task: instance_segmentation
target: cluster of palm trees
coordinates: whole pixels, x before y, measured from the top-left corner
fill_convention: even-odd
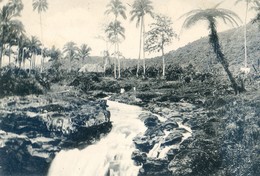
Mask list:
[[[44,48],[41,48],[42,44],[38,38],[34,36],[28,37],[26,34],[23,23],[19,19],[24,6],[21,0],[8,0],[5,4],[1,4],[0,15],[0,69],[2,66],[2,60],[4,55],[9,56],[9,64],[13,54],[16,61],[21,68],[21,63],[25,68],[25,61],[28,60],[30,61],[30,68],[35,68],[36,59],[36,55],[43,55]],[[45,10],[49,7],[46,0],[33,0],[33,8],[39,11]],[[13,50],[14,45],[17,49]]]
[[[121,23],[118,19],[119,16],[123,17],[123,19],[126,19],[126,8],[122,3],[120,0],[111,0],[109,4],[107,5],[107,9],[104,14],[113,14],[114,16],[114,21],[110,23],[109,24],[105,30],[106,33],[109,40],[114,46],[114,52],[113,54],[115,58],[114,63],[114,76],[115,78],[119,78],[121,77],[120,72],[120,56],[122,56],[122,54],[119,49],[119,45],[125,37],[124,32],[125,34],[125,29],[121,24]],[[128,4],[132,9],[130,12],[131,17],[130,21],[136,20],[136,27],[140,27],[140,35],[139,52],[137,70],[136,75],[137,73],[137,78],[138,76],[140,65],[141,53],[143,53],[143,58],[144,76],[145,74],[145,50],[144,46],[145,40],[144,38],[145,34],[145,15],[148,14],[152,16],[153,14],[152,10],[153,10],[152,2],[149,0],[135,0],[132,6]],[[118,65],[116,67],[116,60],[117,60]],[[117,70],[118,67],[118,72]]]
[[[87,57],[89,57],[91,51],[91,47],[90,47],[86,44],[82,44],[79,48],[76,43],[72,41],[70,41],[65,44],[63,48],[63,54],[65,55],[64,57],[70,61],[70,70],[72,70],[72,61],[76,59],[77,60],[82,59],[81,63],[84,63]]]

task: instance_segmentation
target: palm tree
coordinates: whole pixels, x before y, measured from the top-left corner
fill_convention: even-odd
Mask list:
[[[53,45],[49,52],[50,55],[49,55],[51,59],[49,60],[52,61],[56,61],[60,58],[61,54],[61,53],[60,49],[58,49],[54,46]]]
[[[117,57],[118,65],[118,78],[122,77],[121,76],[120,72],[120,68],[119,51],[119,44],[125,37],[124,33],[125,31],[124,27],[122,27],[120,22],[119,21],[115,21],[110,23],[105,31],[107,34],[109,41],[113,44],[115,49],[113,54]],[[116,64],[116,60],[114,63],[114,77],[117,78]],[[122,39],[119,38],[121,35]]]
[[[82,44],[78,50],[78,54],[79,58],[83,59],[82,60],[82,63],[84,63],[86,58],[90,55],[90,51],[93,50],[86,44]]]
[[[11,50],[12,46],[13,46],[17,45],[18,47],[19,37],[25,34],[25,31],[24,26],[21,21],[17,20],[11,20],[9,23],[8,27],[7,25],[7,30],[8,32],[6,36],[6,44],[8,44],[9,50],[9,63],[10,65],[11,55]]]
[[[21,63],[23,63],[23,67],[25,70],[25,60],[30,58],[29,47],[29,39],[25,34],[21,34],[23,35],[19,36],[18,41],[18,53],[17,60],[19,64],[20,69],[21,67]]]
[[[244,1],[246,2],[246,10],[245,14],[244,27],[244,55],[245,59],[244,63],[245,62],[244,64],[246,65],[244,65],[246,69],[248,67],[247,62],[248,57],[247,50],[247,19],[249,7],[249,5],[255,2],[257,0],[236,0],[235,4],[239,4],[237,3]]]
[[[10,25],[12,22],[13,18],[20,16],[20,12],[22,11],[23,7],[22,1],[20,0],[9,0],[7,4],[3,5],[1,9],[0,10],[0,22],[1,20],[0,27],[0,53],[0,69],[2,66],[2,58],[4,51],[4,44],[6,44],[7,43],[8,29]]]
[[[36,65],[36,55],[40,55],[41,53],[41,47],[42,45],[39,39],[35,36],[31,36],[31,37],[28,41],[28,48],[30,55],[30,67],[31,69],[35,69]]]
[[[112,42],[115,46],[115,51],[114,53],[117,58],[118,64],[118,78],[120,78],[121,77],[120,72],[121,67],[120,69],[119,46],[119,42],[118,35],[122,35],[118,33],[117,29],[122,31],[124,32],[124,29],[122,30],[121,25],[118,21],[118,16],[122,16],[124,20],[125,19],[127,18],[125,13],[126,9],[126,8],[122,3],[120,0],[111,0],[109,4],[107,6],[108,9],[106,10],[105,14],[114,14],[115,17],[114,24],[112,23],[109,24],[110,26],[108,30],[108,31],[111,30],[110,32],[114,33],[109,37],[110,40],[112,35],[113,37]],[[114,70],[115,78],[117,77],[116,74],[116,62],[114,62]],[[112,29],[113,28],[115,29]]]
[[[42,12],[45,12],[48,8],[48,4],[47,0],[33,0],[32,7],[33,5],[33,9],[34,11],[37,10],[40,17],[40,21],[41,35],[41,42],[44,43],[43,41],[43,37],[42,22]],[[44,57],[42,56],[41,61],[41,70],[42,72],[42,68],[44,63]],[[43,52],[43,49],[42,50]],[[41,54],[42,55],[42,52]]]
[[[116,22],[119,15],[123,17],[125,19],[127,18],[125,13],[126,9],[126,8],[122,3],[120,0],[111,0],[109,4],[107,6],[108,9],[105,12],[105,14],[112,14],[110,13],[114,14],[115,18],[115,20]]]
[[[188,28],[189,28],[195,24],[200,21],[207,21],[208,25],[209,33],[209,42],[213,49],[219,62],[220,62],[224,69],[227,74],[233,88],[236,94],[241,91],[244,91],[237,84],[232,74],[229,69],[229,65],[221,49],[218,36],[216,24],[217,24],[217,18],[222,19],[225,23],[229,22],[233,25],[238,25],[237,21],[236,23],[236,19],[237,19],[241,21],[239,17],[233,12],[230,10],[225,9],[221,8],[217,8],[219,4],[218,5],[212,8],[203,10],[201,9],[193,10],[187,13],[181,17],[186,16],[186,18],[183,24],[183,27]]]
[[[76,58],[78,50],[78,48],[74,42],[70,41],[71,42],[66,43],[63,48],[63,52],[66,56],[65,57],[69,59],[70,63],[70,72],[72,69],[72,60],[74,60]]]
[[[148,14],[151,16],[153,16],[153,7],[151,4],[153,3],[149,0],[135,0],[132,6],[132,9],[130,13],[132,16],[130,20],[132,21],[136,19],[136,27],[139,27],[140,25],[140,37],[138,62],[137,68],[137,72],[136,74],[138,78],[138,74],[140,65],[141,51],[143,47],[143,65],[144,77],[145,75],[145,56],[144,45],[145,23],[145,15]]]

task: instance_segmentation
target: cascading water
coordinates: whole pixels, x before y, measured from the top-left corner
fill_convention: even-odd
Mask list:
[[[51,176],[60,176],[58,175],[67,176],[134,176],[138,175],[139,167],[135,166],[131,157],[132,152],[136,149],[133,143],[133,139],[137,134],[145,132],[146,128],[143,123],[138,117],[143,111],[140,107],[134,106],[108,101],[109,108],[108,108],[111,113],[111,120],[113,123],[113,127],[110,133],[105,137],[95,144],[89,146],[82,150],[76,149],[66,151],[62,151],[57,154],[52,163],[48,175]]]

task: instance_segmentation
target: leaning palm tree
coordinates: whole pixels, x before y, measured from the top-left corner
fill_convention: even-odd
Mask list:
[[[114,55],[117,59],[118,63],[118,75],[117,77],[116,64],[116,59],[114,62],[114,77],[116,78],[120,78],[121,76],[120,72],[120,68],[119,51],[119,43],[125,38],[124,31],[125,33],[125,28],[120,25],[122,24],[118,21],[114,21],[116,22],[111,22],[108,26],[105,31],[109,40],[114,46]],[[122,38],[119,38],[120,37]]]
[[[137,72],[136,74],[138,78],[138,74],[140,65],[141,54],[141,50],[143,50],[143,65],[144,77],[145,75],[145,54],[144,45],[145,39],[144,41],[145,28],[145,24],[144,19],[145,21],[145,15],[148,14],[152,16],[153,16],[153,7],[151,4],[153,3],[149,0],[135,0],[132,6],[132,9],[130,13],[132,16],[130,20],[132,21],[136,19],[136,27],[139,27],[140,25],[140,35],[139,52],[137,68]]]
[[[217,58],[220,63],[223,67],[228,76],[229,79],[234,90],[236,95],[239,91],[244,91],[237,84],[232,74],[229,69],[229,64],[224,55],[221,49],[221,47],[219,41],[216,24],[217,24],[217,19],[222,19],[225,23],[229,22],[233,25],[237,25],[238,26],[237,20],[241,21],[239,17],[233,12],[230,10],[225,9],[221,8],[217,8],[219,4],[214,7],[209,9],[202,10],[202,9],[193,10],[183,15],[182,17],[186,17],[185,22],[184,20],[183,27],[185,28],[189,28],[195,24],[200,21],[207,21],[208,25],[209,33],[209,42],[212,47]]]
[[[45,12],[48,8],[48,4],[47,0],[33,0],[33,4],[32,2],[33,9],[34,11],[37,10],[40,17],[40,21],[41,35],[41,42],[44,43],[43,41],[43,37],[42,22],[42,12]],[[45,57],[41,56],[41,71],[44,63],[44,58]],[[43,54],[42,52],[41,55]],[[43,52],[43,49],[42,50]]]
[[[247,19],[249,7],[249,5],[254,3],[257,0],[236,0],[235,4],[239,4],[237,3],[244,1],[246,4],[246,8],[244,24],[244,59],[245,57],[244,63],[246,65],[244,65],[246,69],[248,67],[247,62],[248,62],[247,59],[248,61],[247,46]]]
[[[64,55],[65,53],[65,57],[69,59],[70,63],[70,72],[72,69],[72,60],[76,59],[77,54],[78,50],[78,48],[74,42],[70,41],[71,42],[68,42],[64,45],[63,50]]]

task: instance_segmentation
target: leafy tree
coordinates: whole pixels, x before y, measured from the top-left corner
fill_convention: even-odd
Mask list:
[[[45,12],[48,8],[48,4],[47,0],[33,0],[32,7],[33,5],[33,10],[35,11],[36,9],[40,17],[40,21],[41,35],[41,41],[43,44],[43,37],[42,22],[42,12]],[[41,61],[41,70],[42,72],[42,68],[44,63],[44,58],[42,54],[44,53],[41,53],[42,56]]]
[[[140,66],[141,51],[143,47],[143,63],[144,77],[145,75],[145,56],[144,45],[145,23],[145,15],[148,14],[152,16],[153,16],[153,7],[151,4],[153,3],[149,0],[135,0],[132,6],[132,9],[130,13],[132,16],[130,20],[132,21],[136,19],[136,27],[139,27],[140,25],[140,37],[138,62],[136,75],[138,78],[138,74]]]
[[[259,28],[260,30],[260,1],[256,0],[254,2],[254,6],[253,4],[252,9],[256,11],[257,13],[253,20],[252,19],[252,23],[258,23]]]
[[[70,63],[70,72],[72,69],[72,60],[76,59],[76,58],[78,54],[77,55],[78,51],[78,48],[74,42],[70,41],[71,42],[66,43],[63,48],[63,52],[65,55],[65,57],[69,59]]]
[[[118,63],[118,78],[122,77],[121,76],[120,71],[120,58],[119,53],[120,53],[119,49],[119,45],[120,41],[119,37],[122,36],[122,33],[124,33],[125,29],[121,26],[121,24],[118,20],[118,16],[122,16],[124,20],[125,19],[127,18],[125,13],[126,9],[126,8],[122,3],[120,0],[111,0],[109,4],[107,6],[108,9],[106,10],[105,14],[114,14],[115,18],[114,23],[110,23],[107,28],[106,31],[108,34],[109,41],[113,44],[114,44],[115,48],[114,54],[117,59]],[[114,63],[114,74],[115,78],[117,78],[116,65],[116,60]],[[125,37],[124,34],[123,35],[123,39]],[[120,36],[118,36],[119,34]]]
[[[125,37],[124,33],[125,31],[124,27],[122,27],[120,22],[118,21],[114,21],[116,22],[111,22],[108,26],[105,31],[107,34],[109,41],[113,44],[115,49],[113,50],[116,51],[112,54],[117,57],[118,63],[118,78],[122,77],[121,76],[120,69],[120,62],[119,58],[120,54],[119,49],[119,44]],[[117,78],[116,66],[116,62],[113,63],[115,63],[114,68],[114,77]]]
[[[232,74],[229,69],[229,64],[224,55],[221,49],[220,42],[219,44],[219,39],[216,26],[218,18],[222,19],[225,23],[229,22],[233,25],[238,25],[236,21],[236,19],[240,20],[241,21],[239,17],[233,12],[230,10],[225,9],[221,8],[217,8],[219,4],[218,5],[212,8],[203,10],[204,9],[201,9],[193,10],[183,15],[182,17],[185,16],[186,18],[183,24],[183,27],[188,28],[189,28],[195,24],[200,21],[207,21],[208,25],[209,33],[209,42],[213,49],[219,62],[220,62],[224,69],[227,74],[236,95],[239,91],[244,91],[237,84]]]
[[[14,18],[20,16],[20,12],[21,12],[23,8],[23,4],[21,0],[9,0],[5,5],[4,4],[0,10],[0,48],[0,69],[2,66],[2,58],[4,51],[4,44],[6,44],[8,39],[7,38],[9,32],[8,29],[10,29],[10,26],[13,22]]]
[[[174,37],[177,37],[176,33],[174,33],[172,26],[173,23],[172,22],[171,18],[161,15],[157,15],[154,17],[155,21],[155,22],[150,24],[150,28],[151,28],[146,34],[145,46],[145,50],[151,52],[162,52],[163,68],[163,78],[165,75],[165,63],[164,50],[165,46],[169,45]]]

